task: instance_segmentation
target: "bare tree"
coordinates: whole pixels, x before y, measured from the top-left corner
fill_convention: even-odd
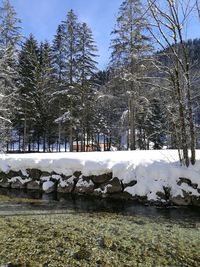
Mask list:
[[[192,106],[191,87],[190,66],[187,49],[184,39],[184,30],[186,30],[187,25],[187,21],[194,9],[195,4],[192,0],[183,1],[185,0],[175,1],[171,0],[159,1],[148,0],[150,10],[152,17],[152,23],[153,29],[149,27],[151,34],[162,49],[168,51],[165,55],[169,58],[170,66],[165,73],[166,73],[172,89],[171,94],[174,104],[178,109],[178,127],[180,127],[180,135],[176,137],[180,139],[178,142],[183,152],[183,161],[186,166],[189,166],[190,162],[195,165],[195,147],[196,143],[195,138],[195,130]],[[191,149],[191,157],[189,160],[189,149]]]
[[[196,6],[199,18],[200,20],[200,4],[199,0],[196,0]]]

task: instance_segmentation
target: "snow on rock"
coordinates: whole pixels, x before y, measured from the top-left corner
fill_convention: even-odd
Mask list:
[[[81,178],[80,178],[76,185],[76,187],[85,187],[94,186],[94,183],[90,180],[89,182],[85,180],[84,180]]]
[[[88,180],[85,180],[81,177],[78,181],[76,185],[76,187],[74,192],[81,193],[89,194],[94,192],[94,183],[90,180],[86,181]]]
[[[19,182],[22,184],[24,184],[29,182],[32,180],[30,178],[24,179],[23,179],[19,176],[15,177],[14,177],[10,179],[8,179],[9,183],[14,183],[18,181]]]
[[[52,178],[56,180],[60,180],[61,178],[61,176],[59,175],[52,175]]]
[[[45,182],[50,180],[51,178],[51,176],[42,176],[41,175],[40,180]]]
[[[158,150],[140,151],[103,152],[77,153],[68,153],[20,154],[0,155],[0,171],[7,174],[11,170],[15,172],[21,171],[24,176],[28,176],[26,170],[35,169],[52,174],[51,177],[58,181],[59,191],[70,185],[72,190],[74,186],[79,187],[93,187],[93,182],[89,181],[73,176],[74,173],[81,173],[82,177],[92,177],[96,179],[102,175],[111,173],[113,178],[118,178],[124,187],[122,190],[132,196],[136,196],[147,197],[148,200],[162,200],[161,195],[166,193],[166,187],[172,197],[183,197],[186,193],[200,198],[200,150],[197,150],[197,161],[195,165],[188,168],[180,165],[177,150]],[[53,184],[49,177],[42,177],[44,191],[48,190]],[[191,180],[191,186],[184,182],[179,183],[181,177]],[[95,187],[94,192],[100,192],[100,189]],[[71,177],[68,180],[61,177]],[[105,184],[106,191],[109,185]],[[95,185],[99,186],[96,180]],[[77,178],[77,184],[74,182]]]
[[[60,187],[67,187],[69,185],[73,185],[74,183],[74,181],[75,177],[73,176],[67,180],[65,180],[61,179],[60,182]]]

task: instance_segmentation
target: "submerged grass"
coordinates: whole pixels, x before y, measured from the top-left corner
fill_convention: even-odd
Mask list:
[[[0,266],[6,263],[11,262],[15,266],[45,267],[74,266],[135,266],[199,266],[200,260],[200,225],[196,224],[195,226],[186,228],[179,224],[163,223],[145,218],[106,213],[76,213],[72,212],[67,214],[23,216],[0,216]]]
[[[124,216],[120,214],[112,213],[92,213],[70,210],[65,214],[28,215],[0,216],[0,267],[4,266],[19,267],[71,267],[76,266],[87,267],[109,267],[113,266],[122,267],[133,267],[138,266],[145,267],[150,266],[154,267],[161,266],[177,267],[182,266],[194,266],[199,267],[200,261],[200,223],[188,221],[180,223],[159,217],[154,218],[139,216]],[[0,203],[25,203],[33,202],[38,200],[11,198],[5,196],[0,196]]]
[[[12,197],[4,195],[1,195],[0,193],[0,203],[5,203],[7,202],[11,204],[12,203],[14,204],[19,203],[17,204],[24,203],[44,203],[44,201],[40,199],[24,198]]]

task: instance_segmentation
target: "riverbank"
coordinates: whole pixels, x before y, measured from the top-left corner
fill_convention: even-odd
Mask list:
[[[175,149],[174,150],[134,151],[112,152],[71,153],[24,154],[0,155],[0,187],[4,188],[23,189],[41,191],[48,193],[56,192],[62,194],[88,195],[120,199],[132,200],[159,205],[187,205],[200,206],[200,151],[197,151],[197,161],[195,165],[188,168],[179,164],[178,153]]]

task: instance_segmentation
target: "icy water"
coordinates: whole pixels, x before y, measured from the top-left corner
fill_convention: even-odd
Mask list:
[[[169,208],[147,207],[133,203],[81,197],[77,198],[50,195],[30,194],[13,190],[9,192],[0,189],[0,266],[23,267],[45,267],[102,266],[106,267],[113,266],[128,266],[132,267],[137,266],[150,266],[154,267],[161,266],[167,266],[171,267],[178,266],[200,266],[200,208],[179,208],[173,207]]]

